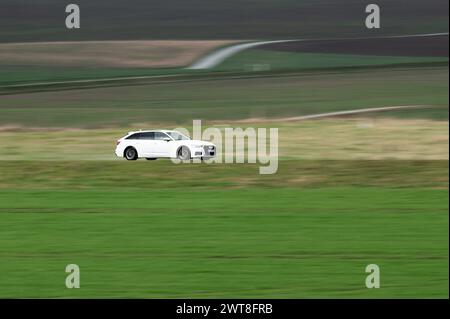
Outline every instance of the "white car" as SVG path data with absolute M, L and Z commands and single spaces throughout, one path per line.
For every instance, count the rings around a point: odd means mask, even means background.
M 193 140 L 177 131 L 163 130 L 148 130 L 144 131 L 139 131 L 131 132 L 117 141 L 115 153 L 118 157 L 123 157 L 128 160 L 136 160 L 139 158 L 145 158 L 148 160 L 153 160 L 159 158 L 178 158 L 183 160 L 187 160 L 193 158 L 209 159 L 216 155 L 216 146 L 210 142 L 198 140 Z

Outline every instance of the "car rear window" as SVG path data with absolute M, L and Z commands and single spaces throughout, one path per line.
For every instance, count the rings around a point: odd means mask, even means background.
M 126 139 L 130 139 L 134 140 L 136 139 L 140 139 L 142 135 L 142 133 L 135 133 L 131 135 L 126 138 Z

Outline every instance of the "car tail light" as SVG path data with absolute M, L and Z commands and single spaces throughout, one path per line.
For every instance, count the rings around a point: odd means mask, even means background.
M 120 144 L 121 140 L 117 140 L 116 146 Z

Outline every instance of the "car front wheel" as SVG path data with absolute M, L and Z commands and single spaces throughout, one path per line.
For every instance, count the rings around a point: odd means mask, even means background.
M 178 158 L 182 160 L 189 160 L 191 158 L 191 154 L 189 148 L 188 148 L 184 146 L 179 150 L 178 154 Z
M 138 156 L 138 154 L 135 148 L 131 147 L 130 147 L 125 150 L 125 154 L 124 154 L 126 159 L 129 160 L 137 160 Z

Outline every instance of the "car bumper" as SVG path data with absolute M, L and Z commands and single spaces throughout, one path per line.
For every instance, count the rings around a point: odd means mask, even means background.
M 216 149 L 214 145 L 213 147 L 207 146 L 202 147 L 204 148 L 194 149 L 191 153 L 191 157 L 194 158 L 212 158 L 216 156 Z

